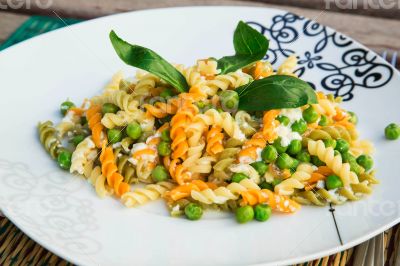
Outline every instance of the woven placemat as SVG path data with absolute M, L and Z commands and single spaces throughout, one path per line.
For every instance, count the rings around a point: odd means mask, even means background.
M 0 265 L 72 265 L 72 264 L 60 258 L 56 255 L 48 251 L 29 238 L 6 218 L 0 217 Z M 80 22 L 80 20 L 74 19 L 66 19 L 60 20 L 59 18 L 38 16 L 32 16 L 25 22 L 11 35 L 7 41 L 0 45 L 0 51 L 10 46 L 40 34 L 69 25 Z M 353 255 L 356 251 L 358 247 L 355 247 L 336 254 L 313 261 L 298 265 L 307 266 L 338 266 L 353 265 Z M 398 225 L 385 232 L 385 265 L 394 265 L 398 253 L 400 253 L 400 226 Z
M 82 20 L 74 19 L 61 19 L 54 17 L 32 16 L 21 25 L 3 44 L 0 44 L 0 51 L 8 47 L 33 37 L 62 27 L 80 22 Z

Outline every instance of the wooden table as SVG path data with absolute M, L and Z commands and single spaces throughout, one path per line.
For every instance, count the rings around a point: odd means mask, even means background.
M 30 1 L 30 7 L 22 7 L 17 10 L 8 9 L 4 11 L 1 7 L 10 2 L 9 0 L 0 0 L 0 41 L 2 42 L 24 21 L 32 14 L 53 15 L 57 14 L 62 17 L 71 17 L 88 19 L 115 13 L 152 8 L 195 5 L 242 5 L 281 8 L 313 19 L 323 24 L 331 27 L 353 38 L 379 53 L 386 51 L 391 53 L 400 51 L 400 8 L 386 9 L 363 9 L 365 8 L 343 10 L 332 4 L 330 10 L 324 10 L 327 1 L 331 2 L 334 0 L 274 0 L 244 1 L 216 0 L 47 0 L 52 2 L 51 8 L 45 9 L 35 5 L 35 2 L 44 3 L 47 1 Z M 275 5 L 279 3 L 284 5 Z M 307 7 L 302 8 L 298 6 Z M 315 9 L 322 8 L 322 10 Z

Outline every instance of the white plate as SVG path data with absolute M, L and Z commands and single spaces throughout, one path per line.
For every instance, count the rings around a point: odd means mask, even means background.
M 176 265 L 202 264 L 206 265 L 289 264 L 309 260 L 343 250 L 359 243 L 399 222 L 399 159 L 400 141 L 384 141 L 383 130 L 388 123 L 399 120 L 400 75 L 374 53 L 352 40 L 314 22 L 279 10 L 241 7 L 198 7 L 165 9 L 128 13 L 98 19 L 46 34 L 10 48 L 0 54 L 0 67 L 2 100 L 0 115 L 2 125 L 0 167 L 0 203 L 5 215 L 34 240 L 68 260 L 81 265 Z M 303 78 L 312 82 L 319 89 L 328 90 L 349 100 L 345 105 L 359 114 L 362 137 L 373 140 L 377 148 L 375 159 L 381 184 L 375 187 L 374 194 L 364 200 L 337 207 L 335 212 L 343 246 L 339 240 L 329 208 L 305 207 L 296 215 L 274 215 L 268 223 L 237 224 L 230 215 L 209 213 L 199 222 L 170 218 L 162 202 L 158 202 L 136 209 L 126 209 L 115 199 L 98 200 L 91 186 L 81 179 L 60 170 L 40 146 L 36 130 L 36 123 L 45 119 L 59 120 L 58 105 L 69 96 L 76 103 L 99 92 L 114 72 L 122 68 L 132 75 L 134 70 L 123 65 L 114 52 L 108 39 L 108 32 L 113 29 L 127 40 L 153 49 L 172 62 L 193 64 L 197 58 L 219 57 L 233 53 L 232 33 L 239 20 L 255 22 L 254 26 L 265 31 L 271 42 L 270 58 L 276 65 L 290 54 L 295 53 L 300 57 L 300 65 Z

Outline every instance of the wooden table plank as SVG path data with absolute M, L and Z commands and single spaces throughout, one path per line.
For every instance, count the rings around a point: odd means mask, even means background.
M 27 19 L 28 19 L 28 16 L 20 14 L 16 14 L 4 12 L 0 12 L 0 43 L 2 43 Z
M 253 1 L 279 5 L 283 5 L 329 11 L 361 15 L 394 19 L 400 20 L 400 1 L 396 0 L 391 1 L 389 0 L 381 1 L 373 0 L 375 1 L 367 0 L 351 0 L 345 1 L 341 0 L 251 0 Z
M 46 10 L 40 9 L 36 9 L 32 6 L 31 12 L 54 15 L 55 12 L 62 17 L 73 17 L 90 18 L 102 16 L 110 14 L 150 8 L 155 8 L 176 6 L 199 5 L 211 4 L 216 5 L 247 5 L 265 7 L 281 8 L 313 19 L 323 24 L 331 27 L 355 39 L 379 53 L 385 50 L 396 51 L 400 51 L 400 21 L 396 20 L 338 13 L 339 12 L 318 11 L 310 9 L 300 8 L 288 6 L 282 6 L 251 2 L 222 0 L 215 1 L 205 0 L 166 0 L 162 1 L 154 0 L 149 0 L 145 1 L 139 0 L 112 0 L 114 1 L 102 0 L 93 1 L 85 0 L 71 0 L 67 1 L 59 0 L 54 0 L 51 9 Z M 4 36 L 10 33 L 20 21 L 27 18 L 20 18 L 14 15 L 8 15 L 8 19 L 5 19 L 0 16 L 0 21 L 8 21 L 7 24 L 12 24 L 11 29 L 1 23 L 0 32 L 0 36 Z
M 69 14 L 81 14 L 84 18 L 93 17 L 93 14 L 100 13 L 103 15 L 122 11 L 128 9 L 145 9 L 163 6 L 192 5 L 218 5 L 224 2 L 229 2 L 224 0 L 111 0 L 82 0 L 78 1 L 72 0 L 54 0 L 26 1 L 26 6 L 20 6 L 21 1 L 0 0 L 0 10 L 5 6 L 9 6 L 8 11 L 17 9 L 17 11 L 28 13 L 34 12 L 45 13 L 52 10 L 65 10 Z M 400 1 L 396 0 L 349 0 L 345 1 L 341 0 L 239 0 L 236 2 L 247 2 L 248 5 L 256 5 L 262 2 L 269 4 L 283 5 L 313 9 L 339 12 L 344 13 L 357 14 L 378 17 L 388 18 L 400 20 Z M 94 7 L 90 10 L 85 7 Z

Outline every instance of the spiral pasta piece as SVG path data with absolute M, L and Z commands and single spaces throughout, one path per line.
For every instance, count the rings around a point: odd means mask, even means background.
M 176 67 L 178 71 L 182 73 L 188 83 L 189 86 L 193 86 L 197 85 L 205 80 L 205 78 L 201 75 L 196 66 L 194 66 L 186 68 L 182 65 L 177 65 Z
M 191 190 L 191 198 L 205 204 L 223 204 L 230 200 L 237 200 L 242 192 L 255 189 L 256 190 L 260 189 L 258 185 L 254 182 L 249 179 L 245 179 L 238 183 L 232 183 L 225 187 L 222 186 L 215 189 L 207 188 L 203 190 Z
M 210 59 L 205 59 L 203 60 L 198 60 L 197 63 L 197 69 L 200 73 L 201 75 L 207 77 L 205 78 L 209 78 L 217 75 L 218 73 L 219 75 L 220 70 L 217 69 L 218 65 L 217 61 Z
M 231 148 L 226 148 L 219 154 L 215 164 L 214 163 L 213 169 L 213 173 L 212 178 L 216 179 L 218 183 L 219 182 L 222 182 L 231 178 L 232 173 L 229 169 L 230 166 L 236 162 L 236 157 L 241 148 L 236 147 L 229 147 Z M 227 144 L 229 141 L 228 139 Z
M 259 122 L 252 118 L 249 113 L 248 113 L 244 111 L 238 111 L 235 116 L 235 120 L 239 127 L 246 136 L 251 136 L 256 133 L 259 127 Z
M 329 99 L 328 98 L 326 95 L 321 92 L 317 92 L 318 103 L 312 105 L 317 112 L 321 115 L 325 115 L 331 118 L 332 117 L 336 116 L 336 108 L 338 105 L 337 103 Z
M 213 109 L 209 109 L 203 114 L 198 114 L 195 119 L 197 121 L 201 121 L 207 126 L 218 126 L 222 128 L 230 137 L 235 138 L 239 140 L 245 140 L 245 136 L 243 132 L 241 130 L 239 126 L 235 121 L 233 117 L 227 112 L 219 113 L 217 110 Z
M 196 164 L 197 161 L 202 157 L 202 153 L 205 146 L 205 144 L 204 142 L 200 142 L 198 145 L 191 147 L 188 150 L 188 155 L 185 161 L 183 161 L 182 165 L 187 169 L 188 169 Z
M 267 189 L 260 190 L 249 190 L 241 193 L 242 199 L 242 205 L 255 205 L 259 203 L 266 203 L 274 210 L 287 213 L 292 213 L 297 211 L 302 207 L 298 203 L 292 200 L 285 196 L 279 195 Z
M 204 156 L 196 160 L 196 162 L 191 166 L 187 169 L 193 174 L 207 174 L 211 173 L 212 169 L 212 162 L 213 164 L 216 160 L 216 158 L 212 156 Z
M 328 126 L 317 129 L 314 129 L 311 131 L 309 133 L 306 137 L 303 142 L 309 140 L 307 139 L 317 140 L 334 139 L 338 139 L 340 138 L 345 140 L 349 142 L 352 142 L 353 138 L 352 134 L 346 129 L 344 127 L 336 126 Z
M 157 101 L 154 105 L 146 104 L 142 106 L 147 110 L 148 113 L 157 118 L 163 118 L 169 115 L 170 114 L 176 114 L 177 110 L 177 107 L 174 105 L 170 103 L 158 102 Z
M 88 181 L 94 186 L 96 193 L 100 198 L 103 198 L 107 196 L 112 195 L 113 192 L 111 188 L 107 186 L 106 182 L 106 178 L 101 172 L 101 167 L 97 166 L 90 172 L 90 173 L 88 177 Z
M 195 115 L 198 111 L 197 107 L 190 102 L 189 101 L 185 101 L 184 105 L 180 108 L 176 115 L 172 118 L 171 122 L 171 126 L 170 135 L 172 140 L 171 147 L 173 152 L 171 158 L 176 159 L 180 158 L 184 160 L 186 158 L 188 149 L 189 147 L 187 137 L 185 132 L 185 128 L 193 119 Z
M 92 100 L 93 104 L 97 105 L 101 105 L 105 103 L 111 103 L 116 105 L 122 110 L 126 112 L 131 115 L 134 115 L 139 116 L 142 111 L 138 109 L 139 103 L 138 101 L 133 98 L 133 96 L 124 91 L 116 91 L 114 92 L 105 94 L 98 96 L 93 97 Z
M 40 141 L 45 149 L 50 155 L 53 159 L 57 158 L 59 152 L 62 145 L 57 133 L 56 129 L 53 127 L 53 123 L 49 121 L 45 121 L 47 122 L 39 123 L 38 125 L 39 137 Z
M 77 114 L 76 113 L 74 110 L 68 110 L 65 116 L 62 120 L 56 127 L 56 129 L 58 133 L 61 138 L 69 131 L 73 130 L 76 125 L 80 122 L 80 118 L 81 116 Z
M 122 71 L 118 71 L 118 72 L 114 74 L 111 80 L 106 86 L 104 89 L 104 92 L 105 94 L 114 92 L 119 90 L 120 88 L 120 84 L 123 79 L 124 75 Z
M 211 89 L 207 94 L 212 96 L 216 94 L 219 90 L 235 89 L 241 86 L 249 83 L 252 78 L 251 76 L 245 73 L 244 73 L 240 70 L 238 70 L 238 71 L 221 75 L 216 75 L 213 79 L 207 80 L 205 81 L 204 85 Z M 201 85 L 200 88 L 201 90 Z
M 177 187 L 173 189 L 165 194 L 165 197 L 173 201 L 176 201 L 190 196 L 193 190 L 200 191 L 204 190 L 208 188 L 215 189 L 217 188 L 215 184 L 211 183 L 207 183 L 203 181 L 199 180 L 194 180 L 189 183 L 184 184 Z
M 160 78 L 152 74 L 148 73 L 141 77 L 137 84 L 136 85 L 133 92 L 134 96 L 147 96 L 151 95 L 151 93 L 152 89 L 156 88 L 158 82 L 160 82 Z
M 107 183 L 110 187 L 114 189 L 114 191 L 117 196 L 121 196 L 122 195 L 130 190 L 130 185 L 122 181 L 124 179 L 122 175 L 118 173 L 118 169 L 116 163 L 115 164 L 115 159 L 113 151 L 111 147 L 107 147 L 103 144 L 101 155 L 100 153 L 100 158 L 102 174 L 106 177 L 107 181 Z
M 83 141 L 78 144 L 75 150 L 72 154 L 71 162 L 70 173 L 72 173 L 76 172 L 80 174 L 84 174 L 85 165 L 89 164 L 87 163 L 91 161 L 92 161 L 96 158 L 97 154 L 97 150 L 95 145 L 90 136 L 86 138 Z
M 274 189 L 276 194 L 283 195 L 291 195 L 294 193 L 295 189 L 303 189 L 305 186 L 305 181 L 309 180 L 311 178 L 311 174 L 314 172 L 314 168 L 309 164 L 303 163 L 301 164 L 300 164 L 296 170 L 296 172 L 287 179 L 283 180 L 280 184 L 276 185 Z
M 291 55 L 280 65 L 277 71 L 277 74 L 282 75 L 294 75 L 293 73 L 295 69 L 297 66 L 297 58 L 295 55 Z
M 136 167 L 136 174 L 139 180 L 140 181 L 146 183 L 150 183 L 152 182 L 151 177 L 152 170 L 156 167 L 156 163 L 151 161 L 140 159 L 139 159 L 137 164 Z
M 102 115 L 101 112 L 101 106 L 99 105 L 93 105 L 87 110 L 86 115 L 88 122 L 89 128 L 91 129 L 92 133 L 92 137 L 93 141 L 98 148 L 102 147 L 103 143 L 108 141 L 107 140 L 105 135 L 103 132 L 104 127 L 101 122 Z
M 136 117 L 128 114 L 127 112 L 123 111 L 118 111 L 116 114 L 112 113 L 106 113 L 101 120 L 101 122 L 106 128 L 111 129 L 117 127 L 121 127 L 125 126 L 134 121 L 138 118 Z
M 142 205 L 151 201 L 157 200 L 159 198 L 163 196 L 166 192 L 171 190 L 174 186 L 172 183 L 168 182 L 160 182 L 156 184 L 151 184 L 146 186 L 143 188 L 138 188 L 130 192 L 125 193 L 121 196 L 121 200 L 126 207 L 133 207 L 137 205 Z
M 188 171 L 188 170 L 184 165 L 180 164 L 180 160 L 179 159 L 175 159 L 171 161 L 169 165 L 169 172 L 173 180 L 175 180 L 179 185 L 183 185 L 188 182 L 192 179 L 192 173 Z
M 117 165 L 118 171 L 124 178 L 124 182 L 130 184 L 137 183 L 138 181 L 138 179 L 135 174 L 135 169 L 129 161 L 129 156 L 125 155 L 121 155 L 117 157 Z
M 280 110 L 272 110 L 265 112 L 265 113 L 263 117 L 263 125 L 262 132 L 264 136 L 264 137 L 268 142 L 272 142 L 278 137 L 275 131 L 275 128 L 279 125 L 279 121 L 276 120 L 277 116 L 280 114 Z
M 259 79 L 268 77 L 275 74 L 271 63 L 267 61 L 257 61 L 254 67 L 255 68 L 249 71 L 252 72 L 252 75 L 254 79 Z
M 207 134 L 207 146 L 206 151 L 211 155 L 215 155 L 223 151 L 224 148 L 222 142 L 224 138 L 224 136 L 222 132 L 222 128 L 218 126 L 212 126 L 212 127 Z
M 350 147 L 350 151 L 353 155 L 357 157 L 363 154 L 371 155 L 374 151 L 374 146 L 370 141 L 366 140 L 357 140 L 352 142 Z
M 266 145 L 267 143 L 262 132 L 258 132 L 254 134 L 250 140 L 246 141 L 242 148 L 238 154 L 239 162 L 244 163 L 251 163 L 257 160 L 258 156 L 258 155 L 261 151 Z
M 317 156 L 322 161 L 330 168 L 331 168 L 334 173 L 340 177 L 345 187 L 350 187 L 350 184 L 355 183 L 359 183 L 357 175 L 353 172 L 350 171 L 350 165 L 347 163 L 342 163 L 342 158 L 340 154 L 335 156 L 333 148 L 331 147 L 326 148 L 322 140 L 315 141 L 311 140 L 308 143 L 308 150 L 311 155 Z

